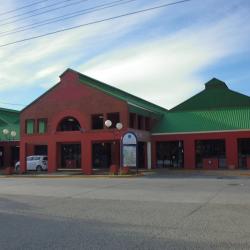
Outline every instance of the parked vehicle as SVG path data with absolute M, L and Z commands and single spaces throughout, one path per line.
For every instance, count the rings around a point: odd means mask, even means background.
M 48 168 L 48 157 L 44 155 L 32 155 L 34 156 L 29 156 L 25 159 L 27 159 L 27 170 L 30 171 L 38 171 L 38 172 L 47 170 Z M 15 165 L 15 169 L 18 173 L 20 169 L 20 161 L 18 161 Z

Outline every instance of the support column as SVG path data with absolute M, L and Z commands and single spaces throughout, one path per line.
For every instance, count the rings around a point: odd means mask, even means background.
M 111 154 L 112 164 L 114 164 L 118 166 L 120 166 L 120 143 L 119 141 L 115 141 L 115 144 L 112 144 L 111 149 Z
M 192 139 L 185 139 L 184 142 L 184 168 L 187 169 L 195 169 L 195 141 Z
M 57 143 L 54 141 L 48 143 L 48 172 L 51 173 L 56 172 L 57 168 L 57 153 L 58 155 L 57 148 Z
M 27 169 L 27 164 L 26 160 L 27 152 L 27 144 L 21 141 L 20 144 L 20 173 L 25 173 Z
M 153 141 L 151 145 L 151 168 L 157 168 L 157 159 L 156 144 L 158 142 Z
M 91 175 L 92 173 L 92 145 L 91 140 L 85 139 L 85 140 L 81 142 L 81 149 L 82 169 L 83 173 L 87 175 Z
M 147 142 L 147 169 L 151 169 L 152 168 L 151 155 L 151 142 Z
M 4 167 L 7 168 L 5 167 L 10 167 L 11 165 L 11 146 L 6 143 L 4 146 L 4 156 L 3 154 L 4 158 Z
M 237 139 L 235 138 L 227 138 L 226 141 L 226 153 L 227 165 L 229 169 L 234 169 L 238 167 L 238 150 Z

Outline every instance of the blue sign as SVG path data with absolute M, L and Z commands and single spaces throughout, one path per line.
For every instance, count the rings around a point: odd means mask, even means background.
M 121 153 L 122 167 L 128 166 L 129 167 L 137 167 L 137 138 L 135 134 L 131 132 L 128 132 L 124 134 L 122 138 L 121 149 Z

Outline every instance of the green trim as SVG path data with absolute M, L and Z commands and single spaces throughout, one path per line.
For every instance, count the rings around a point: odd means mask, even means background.
M 147 110 L 152 113 L 159 115 L 162 114 L 168 110 L 164 108 L 159 106 L 140 98 L 126 92 L 119 89 L 97 80 L 89 77 L 78 72 L 77 72 L 79 76 L 80 82 L 94 88 L 99 90 L 118 99 L 126 102 L 135 106 L 137 106 L 137 108 L 141 108 L 143 110 Z

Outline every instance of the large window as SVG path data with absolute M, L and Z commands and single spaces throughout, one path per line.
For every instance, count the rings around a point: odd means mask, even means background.
M 35 130 L 34 132 L 35 128 L 34 130 L 35 126 L 35 120 L 33 119 L 29 119 L 27 120 L 26 121 L 26 134 L 34 134 Z
M 47 129 L 47 120 L 45 119 L 38 119 L 38 132 L 39 134 L 43 134 L 46 133 Z
M 108 113 L 107 115 L 107 119 L 111 121 L 112 123 L 111 127 L 109 128 L 115 128 L 117 123 L 121 122 L 120 121 L 120 116 L 118 112 L 114 113 Z
M 94 114 L 96 115 L 92 115 L 92 129 L 103 129 L 104 125 L 104 119 L 103 114 Z
M 196 156 L 196 166 L 197 168 L 201 168 L 203 165 L 203 159 L 210 158 L 214 158 L 218 159 L 220 168 L 226 168 L 227 164 L 226 163 L 225 142 L 225 140 L 218 139 L 216 140 L 198 140 L 195 142 Z
M 81 129 L 80 123 L 74 118 L 72 117 L 67 117 L 63 119 L 60 123 L 58 127 L 58 131 L 80 131 Z

